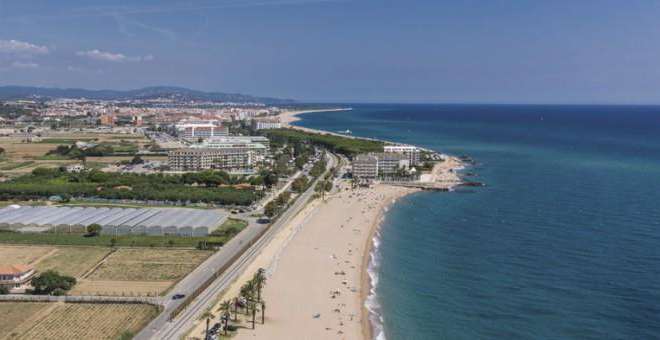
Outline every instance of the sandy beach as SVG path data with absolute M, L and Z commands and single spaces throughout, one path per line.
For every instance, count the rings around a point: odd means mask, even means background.
M 369 339 L 370 329 L 368 313 L 363 304 L 369 292 L 370 285 L 366 270 L 369 259 L 370 244 L 386 206 L 399 197 L 411 193 L 414 189 L 380 185 L 374 187 L 351 190 L 345 184 L 340 192 L 326 196 L 325 201 L 318 199 L 312 203 L 294 219 L 290 225 L 283 229 L 224 295 L 220 301 L 232 298 L 239 292 L 240 286 L 260 268 L 266 268 L 268 280 L 263 292 L 267 307 L 265 324 L 261 324 L 259 316 L 255 330 L 247 329 L 252 326 L 246 322 L 238 332 L 236 339 Z M 200 322 L 187 338 L 203 338 L 205 324 Z
M 296 116 L 307 113 L 322 112 L 343 111 L 347 111 L 352 109 L 344 108 L 340 108 L 338 109 L 322 109 L 316 110 L 294 111 L 289 111 L 283 112 L 279 114 L 280 121 L 283 127 L 292 127 L 290 124 L 301 119 Z
M 262 294 L 267 307 L 264 325 L 258 313 L 255 329 L 251 330 L 251 322 L 240 321 L 236 339 L 371 339 L 372 327 L 365 303 L 370 292 L 371 284 L 367 269 L 371 256 L 372 241 L 387 208 L 396 199 L 416 191 L 417 189 L 380 184 L 376 184 L 369 188 L 350 188 L 349 181 L 340 181 L 340 189 L 335 193 L 326 195 L 325 200 L 317 199 L 308 204 L 287 226 L 281 229 L 239 278 L 219 298 L 210 311 L 217 316 L 221 301 L 232 299 L 238 295 L 241 287 L 261 268 L 266 268 L 267 283 Z M 438 187 L 451 187 L 461 182 L 456 170 L 463 166 L 457 158 L 447 156 L 444 162 L 437 163 L 430 173 L 423 175 L 423 182 L 434 183 Z M 204 339 L 205 323 L 199 320 L 186 339 Z M 295 115 L 302 112 L 292 112 L 281 115 L 282 122 L 288 124 L 296 119 Z

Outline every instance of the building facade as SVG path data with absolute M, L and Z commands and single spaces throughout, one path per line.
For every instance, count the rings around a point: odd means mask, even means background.
M 257 131 L 263 129 L 276 129 L 281 128 L 281 123 L 279 119 L 280 118 L 266 117 L 253 117 L 251 123 L 251 127 L 253 131 Z
M 355 157 L 352 163 L 353 165 L 353 174 L 354 178 L 359 179 L 364 179 L 368 180 L 376 178 L 378 175 L 378 159 L 372 155 L 366 154 L 360 154 Z
M 25 265 L 2 265 L 0 268 L 0 286 L 6 287 L 10 289 L 23 289 L 29 287 L 31 279 L 32 279 L 35 273 L 33 267 Z
M 410 165 L 415 166 L 419 164 L 420 152 L 418 148 L 414 146 L 406 145 L 388 145 L 384 146 L 384 153 L 400 153 L 406 155 L 409 159 Z
M 378 175 L 390 175 L 398 173 L 400 169 L 408 169 L 410 165 L 409 157 L 401 153 L 378 153 L 373 155 L 378 159 Z
M 229 171 L 234 170 L 250 170 L 255 165 L 257 158 L 254 151 L 246 148 L 186 148 L 168 152 L 168 163 L 171 170 L 178 171 L 191 171 L 204 170 L 213 168 L 217 169 L 221 169 Z
M 228 136 L 228 127 L 212 122 L 201 122 L 199 123 L 192 123 L 180 124 L 176 125 L 177 134 L 185 138 L 211 138 L 219 136 Z
M 194 148 L 226 149 L 230 148 L 249 149 L 256 155 L 264 157 L 269 153 L 270 147 L 270 142 L 266 137 L 260 136 L 229 136 L 225 137 L 216 137 L 207 139 L 201 143 L 190 146 Z

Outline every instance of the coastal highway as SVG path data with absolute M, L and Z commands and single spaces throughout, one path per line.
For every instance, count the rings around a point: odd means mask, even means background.
M 168 321 L 169 314 L 184 301 L 182 300 L 172 300 L 171 296 L 179 293 L 190 294 L 203 284 L 208 278 L 212 276 L 216 269 L 227 263 L 232 256 L 239 252 L 244 243 L 251 241 L 264 226 L 256 223 L 252 223 L 190 274 L 183 279 L 162 301 L 164 308 L 163 312 L 133 338 L 138 340 L 157 339 L 179 339 L 216 299 L 218 295 L 230 285 L 245 269 L 251 262 L 272 239 L 276 233 L 292 219 L 307 203 L 314 194 L 315 182 L 301 195 L 297 198 L 293 205 L 286 210 L 263 236 L 259 239 L 223 273 L 172 321 Z M 326 170 L 319 178 L 323 177 L 337 162 L 335 156 L 328 153 L 328 162 Z

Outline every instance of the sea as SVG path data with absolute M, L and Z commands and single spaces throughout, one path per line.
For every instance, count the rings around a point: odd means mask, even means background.
M 350 129 L 355 136 L 371 137 L 416 145 L 453 155 L 465 155 L 474 159 L 474 164 L 461 171 L 467 180 L 485 182 L 485 187 L 462 187 L 448 193 L 420 192 L 402 198 L 389 207 L 376 238 L 369 271 L 375 286 L 367 302 L 377 339 L 660 339 L 660 107 L 644 106 L 450 105 L 412 105 L 346 104 L 352 111 L 303 114 L 296 125 L 336 132 Z

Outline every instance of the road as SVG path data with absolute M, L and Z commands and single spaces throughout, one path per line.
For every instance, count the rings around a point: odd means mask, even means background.
M 187 295 L 193 292 L 205 282 L 218 268 L 227 263 L 232 256 L 239 252 L 244 243 L 253 239 L 261 229 L 267 226 L 252 222 L 240 233 L 180 282 L 176 286 L 162 301 L 164 308 L 163 312 L 133 338 L 138 340 L 157 339 L 179 339 L 215 300 L 217 296 L 233 282 L 272 239 L 276 233 L 292 219 L 307 203 L 314 194 L 315 183 L 313 183 L 308 190 L 298 197 L 292 206 L 283 213 L 266 233 L 260 238 L 221 275 L 172 321 L 168 321 L 169 314 L 184 301 L 182 300 L 171 300 L 172 295 L 182 293 Z M 328 164 L 325 173 L 318 178 L 322 178 L 336 163 L 335 155 L 328 154 Z

